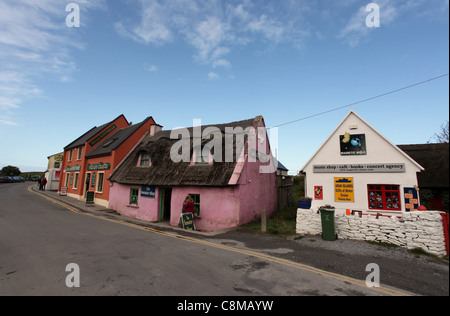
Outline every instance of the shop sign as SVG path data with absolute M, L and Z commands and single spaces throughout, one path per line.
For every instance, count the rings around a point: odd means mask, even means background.
M 92 175 L 91 186 L 93 188 L 95 188 L 96 180 L 96 174 L 95 171 Z
M 354 202 L 354 178 L 350 177 L 336 177 L 335 180 L 335 201 L 338 202 Z
M 66 172 L 72 172 L 79 171 L 81 170 L 81 166 L 70 166 L 66 168 Z
M 195 231 L 194 215 L 191 213 L 185 213 L 187 214 L 182 214 L 181 216 L 183 228 L 187 230 L 191 230 Z
M 67 196 L 67 189 L 69 188 L 65 187 L 61 187 L 60 192 L 60 196 Z
M 111 164 L 109 163 L 104 163 L 102 164 L 98 164 L 88 165 L 87 170 L 90 171 L 106 170 L 110 170 L 111 166 Z
M 142 186 L 141 191 L 141 197 L 150 198 L 155 198 L 156 196 L 156 187 L 152 186 Z
M 341 155 L 345 156 L 346 155 L 365 155 L 367 154 L 366 147 L 366 139 L 365 134 L 361 134 L 351 135 L 349 133 L 345 133 L 345 135 L 341 135 L 340 138 L 340 145 Z
M 94 146 L 104 138 L 116 129 L 117 129 L 117 126 L 114 124 L 90 142 L 89 144 L 92 148 Z
M 406 173 L 406 165 L 403 163 L 370 163 L 368 164 L 331 164 L 313 165 L 313 173 Z
M 62 162 L 63 160 L 63 155 L 58 154 L 60 155 L 55 155 L 54 158 L 55 161 L 58 162 Z

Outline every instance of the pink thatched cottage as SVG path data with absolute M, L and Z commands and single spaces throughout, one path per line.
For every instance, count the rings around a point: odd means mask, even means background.
M 225 124 L 194 127 L 167 131 L 162 130 L 143 138 L 113 172 L 109 179 L 111 183 L 109 207 L 123 215 L 151 222 L 169 221 L 171 226 L 177 226 L 186 196 L 190 195 L 194 199 L 196 216 L 195 223 L 197 231 L 214 231 L 238 226 L 259 218 L 264 209 L 269 217 L 276 210 L 277 204 L 276 175 L 276 162 L 272 156 L 263 118 L 259 116 L 252 119 Z

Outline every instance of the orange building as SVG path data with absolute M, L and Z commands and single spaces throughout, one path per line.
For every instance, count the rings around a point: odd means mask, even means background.
M 147 118 L 139 124 L 131 125 L 122 114 L 114 120 L 99 127 L 94 127 L 64 148 L 64 158 L 62 166 L 62 171 L 59 189 L 60 194 L 64 194 L 84 201 L 88 198 L 89 202 L 95 203 L 107 207 L 109 198 L 109 184 L 108 177 L 113 170 L 143 136 L 149 134 L 160 126 L 156 124 L 152 117 Z

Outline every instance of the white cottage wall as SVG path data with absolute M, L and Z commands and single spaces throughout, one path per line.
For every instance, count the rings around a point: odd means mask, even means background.
M 406 187 L 413 187 L 417 185 L 417 174 L 422 168 L 413 160 L 352 111 L 343 121 L 304 167 L 302 172 L 306 173 L 306 181 L 305 190 L 307 196 L 314 197 L 314 190 L 315 186 L 323 186 L 323 200 L 318 200 L 314 199 L 312 202 L 312 208 L 317 209 L 321 206 L 327 204 L 335 206 L 338 213 L 345 213 L 345 209 L 368 211 L 369 207 L 368 196 L 368 184 L 400 185 L 400 193 L 401 211 L 383 211 L 383 214 L 390 214 L 403 213 L 406 211 L 405 206 L 403 189 Z M 405 164 L 406 173 L 314 173 L 313 169 L 315 165 L 362 164 L 373 164 L 371 163 L 392 164 Z M 367 155 L 341 155 L 340 148 L 340 135 L 344 135 L 346 132 L 352 135 L 359 134 L 365 134 Z M 335 186 L 334 177 L 351 177 L 354 181 L 354 202 L 335 202 Z M 379 210 L 373 210 L 374 214 L 380 212 Z

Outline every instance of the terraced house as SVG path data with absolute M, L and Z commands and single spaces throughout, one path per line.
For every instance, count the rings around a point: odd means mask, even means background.
M 94 127 L 65 147 L 61 178 L 58 191 L 63 194 L 82 200 L 90 199 L 87 201 L 104 206 L 108 206 L 110 184 L 107 179 L 112 171 L 143 136 L 151 133 L 151 129 L 158 127 L 152 117 L 149 117 L 140 123 L 133 125 L 127 121 L 123 114 L 113 120 L 98 127 Z

